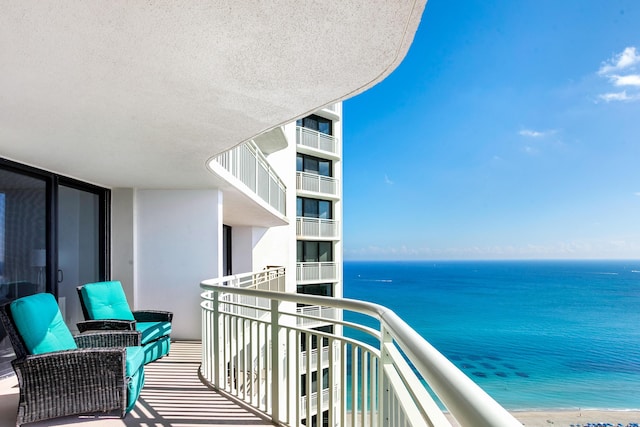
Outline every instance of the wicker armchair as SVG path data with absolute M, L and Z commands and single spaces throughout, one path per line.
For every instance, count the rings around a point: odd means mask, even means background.
M 120 281 L 106 281 L 86 284 L 77 288 L 85 321 L 77 323 L 78 331 L 101 330 L 138 330 L 141 334 L 141 344 L 145 353 L 145 364 L 149 363 L 158 359 L 169 353 L 170 349 L 170 335 L 172 330 L 171 325 L 173 313 L 165 311 L 145 310 L 131 311 Z
M 62 319 L 55 299 L 49 294 L 37 294 L 16 300 L 0 307 L 0 319 L 11 341 L 17 358 L 11 362 L 17 377 L 20 390 L 16 425 L 71 415 L 108 413 L 122 417 L 134 406 L 144 382 L 144 354 L 140 346 L 140 333 L 133 331 L 90 332 L 72 336 Z M 45 348 L 39 343 L 33 344 L 34 335 L 38 341 L 50 340 L 49 347 Z M 30 303 L 36 310 L 27 311 L 22 308 Z M 41 316 L 44 320 L 34 318 Z

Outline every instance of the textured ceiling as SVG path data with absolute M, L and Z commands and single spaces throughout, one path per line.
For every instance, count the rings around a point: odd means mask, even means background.
M 281 125 L 327 104 L 353 95 L 379 82 L 397 66 L 409 48 L 427 0 L 327 1 L 81 1 L 0 0 L 0 156 L 108 187 L 171 188 L 202 188 L 216 184 L 206 165 L 209 158 L 276 126 Z

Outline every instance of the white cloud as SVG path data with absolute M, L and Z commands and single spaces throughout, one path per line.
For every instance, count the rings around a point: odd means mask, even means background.
M 606 102 L 617 101 L 630 101 L 640 99 L 640 94 L 628 95 L 626 90 L 621 92 L 617 92 L 607 93 L 599 95 L 600 99 Z
M 518 133 L 523 136 L 534 137 L 540 137 L 544 135 L 544 134 L 545 133 L 532 130 L 522 130 Z
M 519 135 L 527 137 L 538 138 L 540 138 L 555 134 L 557 132 L 556 130 L 538 131 L 530 129 L 524 129 L 519 131 Z
M 636 64 L 640 63 L 640 56 L 637 52 L 636 47 L 626 47 L 622 52 L 616 55 L 608 61 L 604 62 L 598 72 L 601 75 L 608 75 L 613 72 L 625 69 L 633 66 Z
M 384 180 L 387 185 L 393 185 L 394 183 L 393 181 L 389 179 L 389 178 L 385 173 L 384 178 Z
M 614 75 L 610 76 L 610 78 L 615 86 L 640 86 L 640 74 L 632 74 L 630 75 L 622 76 L 618 75 Z
M 634 195 L 640 197 L 640 192 L 635 192 Z
M 603 63 L 598 71 L 599 75 L 608 79 L 610 83 L 613 87 L 626 87 L 629 91 L 625 90 L 618 92 L 613 91 L 604 93 L 598 96 L 599 99 L 608 103 L 614 101 L 633 101 L 640 100 L 640 74 L 637 73 L 637 65 L 640 64 L 640 54 L 638 54 L 636 47 L 626 47 L 622 52 L 616 55 L 611 59 Z

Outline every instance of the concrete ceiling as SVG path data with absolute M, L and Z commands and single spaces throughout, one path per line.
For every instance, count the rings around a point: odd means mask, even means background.
M 350 97 L 382 80 L 400 63 L 409 48 L 427 0 L 319 1 L 168 1 L 0 0 L 0 156 L 108 187 L 169 188 L 205 188 L 215 185 L 215 179 L 206 166 L 209 158 L 278 125 L 284 124 L 327 104 Z

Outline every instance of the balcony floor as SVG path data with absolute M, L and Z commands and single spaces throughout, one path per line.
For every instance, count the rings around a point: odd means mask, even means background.
M 274 425 L 250 409 L 227 398 L 203 385 L 198 378 L 198 369 L 201 358 L 201 342 L 172 342 L 171 354 L 145 367 L 146 374 L 145 385 L 136 406 L 124 419 L 87 416 L 74 416 L 28 424 L 28 426 L 71 426 L 118 427 L 155 426 L 159 427 L 180 426 L 269 426 Z M 0 427 L 15 426 L 18 397 L 17 381 L 14 377 L 0 381 Z

